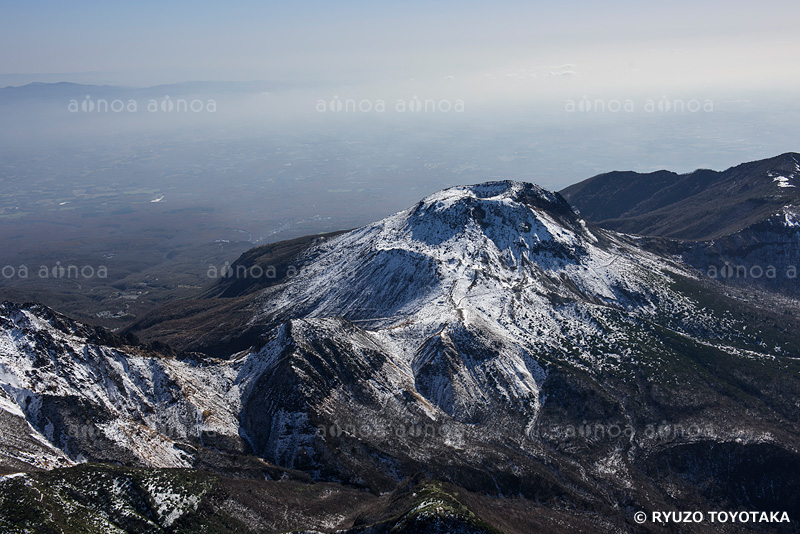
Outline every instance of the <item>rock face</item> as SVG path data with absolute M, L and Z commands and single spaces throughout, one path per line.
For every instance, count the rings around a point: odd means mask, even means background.
M 411 208 L 363 228 L 309 243 L 293 257 L 298 273 L 255 289 L 225 281 L 229 294 L 209 298 L 235 306 L 238 321 L 227 325 L 223 336 L 188 349 L 214 345 L 217 358 L 197 353 L 172 355 L 76 324 L 42 307 L 4 304 L 0 311 L 0 420 L 20 439 L 3 442 L 7 464 L 52 467 L 91 461 L 115 461 L 135 466 L 229 468 L 230 455 L 251 455 L 266 461 L 274 473 L 305 473 L 314 479 L 351 484 L 386 493 L 415 472 L 453 483 L 473 492 L 522 497 L 557 508 L 575 508 L 630 524 L 632 511 L 689 505 L 776 508 L 797 511 L 800 429 L 796 400 L 800 395 L 800 339 L 797 320 L 732 299 L 686 264 L 640 247 L 641 240 L 588 224 L 557 194 L 526 183 L 506 181 L 451 188 L 429 196 Z M 179 319 L 196 331 L 212 332 L 222 319 L 209 312 L 213 305 Z M 755 457 L 765 466 L 759 474 L 747 466 Z M 768 493 L 761 487 L 766 478 L 776 481 Z M 665 466 L 678 466 L 664 477 Z
M 25 420 L 18 423 L 21 429 L 27 424 L 26 439 L 40 444 L 41 451 L 28 462 L 37 467 L 68 465 L 85 461 L 104 461 L 158 467 L 191 467 L 191 455 L 179 443 L 200 442 L 204 431 L 215 423 L 204 420 L 204 411 L 213 410 L 225 390 L 213 388 L 211 381 L 221 378 L 203 372 L 203 368 L 130 345 L 114 337 L 99 338 L 89 329 L 38 305 L 21 306 L 4 303 L 0 309 L 0 341 L 3 376 L 2 391 L 5 413 Z M 235 417 L 224 424 L 236 426 Z
M 789 205 L 774 214 L 739 231 L 711 241 L 680 243 L 675 245 L 677 251 L 686 262 L 694 266 L 708 277 L 729 284 L 734 284 L 740 287 L 753 287 L 796 298 L 800 295 L 800 211 L 800 205 Z

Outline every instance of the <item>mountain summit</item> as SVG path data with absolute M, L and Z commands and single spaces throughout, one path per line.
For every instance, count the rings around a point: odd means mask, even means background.
M 799 344 L 770 314 L 720 296 L 692 269 L 668 257 L 641 249 L 639 240 L 588 224 L 558 195 L 531 184 L 505 181 L 450 188 L 430 195 L 412 207 L 370 225 L 338 235 L 311 240 L 289 260 L 298 273 L 254 292 L 239 285 L 240 295 L 191 304 L 202 312 L 178 312 L 144 320 L 138 333 L 150 339 L 152 323 L 162 332 L 196 332 L 188 350 L 214 346 L 215 354 L 230 359 L 218 347 L 250 345 L 232 359 L 259 371 L 247 376 L 248 388 L 241 388 L 240 434 L 254 453 L 279 465 L 351 480 L 355 477 L 380 489 L 394 483 L 384 467 L 397 474 L 418 468 L 471 485 L 470 457 L 496 465 L 495 478 L 541 469 L 523 458 L 546 443 L 583 442 L 586 437 L 565 435 L 582 424 L 618 424 L 633 431 L 624 444 L 596 443 L 597 461 L 621 465 L 668 452 L 645 435 L 646 426 L 664 421 L 703 429 L 713 421 L 713 435 L 708 444 L 734 439 L 740 424 L 718 414 L 721 406 L 736 413 L 739 400 L 718 393 L 737 381 L 751 354 L 785 365 Z M 746 380 L 755 391 L 771 382 L 757 366 Z M 776 413 L 749 421 L 754 429 L 781 418 Z M 258 264 L 257 252 L 245 256 L 234 267 Z M 387 440 L 386 435 L 428 429 L 400 440 Z M 221 323 L 221 308 L 229 318 L 233 306 L 238 322 Z M 275 248 L 263 247 L 264 257 L 273 257 Z M 626 449 L 639 460 L 622 460 Z M 796 388 L 791 378 L 780 387 Z M 451 473 L 459 465 L 465 476 Z
M 410 208 L 359 229 L 282 248 L 271 246 L 244 255 L 234 266 L 248 267 L 276 254 L 297 273 L 267 284 L 237 285 L 237 295 L 217 297 L 234 287 L 227 278 L 203 300 L 176 303 L 139 323 L 137 334 L 152 340 L 153 332 L 172 333 L 189 353 L 159 356 L 125 338 L 89 336 L 83 328 L 37 307 L 3 306 L 0 324 L 3 390 L 1 407 L 16 427 L 31 426 L 16 463 L 31 462 L 31 450 L 47 450 L 49 466 L 123 457 L 136 466 L 230 468 L 230 455 L 250 455 L 268 463 L 269 469 L 302 472 L 315 480 L 343 482 L 381 492 L 392 491 L 402 479 L 420 472 L 476 492 L 522 496 L 537 502 L 599 513 L 630 525 L 629 512 L 650 503 L 751 505 L 800 507 L 788 497 L 797 475 L 800 427 L 794 402 L 800 392 L 798 321 L 728 298 L 678 260 L 641 249 L 638 239 L 588 224 L 558 195 L 528 183 L 507 181 L 449 188 L 429 196 Z M 101 420 L 88 439 L 69 430 L 80 420 Z M 774 489 L 768 496 L 760 492 L 759 476 L 769 476 Z M 218 359 L 200 353 L 211 346 Z M 632 504 L 620 511 L 619 500 Z
M 303 266 L 300 275 L 284 285 L 267 291 L 257 320 L 270 322 L 291 316 L 320 317 L 334 315 L 379 326 L 391 326 L 408 320 L 417 313 L 436 318 L 436 324 L 448 318 L 462 322 L 479 319 L 497 321 L 502 317 L 512 323 L 513 298 L 559 299 L 620 304 L 622 287 L 627 294 L 638 290 L 651 292 L 650 283 L 637 283 L 633 271 L 650 269 L 633 263 L 658 261 L 652 256 L 638 253 L 633 260 L 619 255 L 629 244 L 602 231 L 593 233 L 561 196 L 531 184 L 507 181 L 446 189 L 425 198 L 415 206 L 383 220 L 323 242 L 298 259 Z

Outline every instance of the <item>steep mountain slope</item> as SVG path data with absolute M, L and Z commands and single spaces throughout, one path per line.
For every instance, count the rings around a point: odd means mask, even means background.
M 142 340 L 156 342 L 169 340 L 170 346 L 178 350 L 199 350 L 207 354 L 223 357 L 264 342 L 256 332 L 252 337 L 242 336 L 232 339 L 231 332 L 247 322 L 255 311 L 248 309 L 253 298 L 260 290 L 284 282 L 302 268 L 299 258 L 304 251 L 320 241 L 342 233 L 341 231 L 327 234 L 313 235 L 256 247 L 243 254 L 232 264 L 217 268 L 212 265 L 206 274 L 217 281 L 197 298 L 173 301 L 144 316 L 124 331 L 135 332 Z
M 673 253 L 711 278 L 745 287 L 753 287 L 795 297 L 800 295 L 800 286 L 797 282 L 797 268 L 800 263 L 800 226 L 797 215 L 800 210 L 800 193 L 795 182 L 800 179 L 800 154 L 788 153 L 771 159 L 743 164 L 721 172 L 701 170 L 685 175 L 662 172 L 646 174 L 614 172 L 600 175 L 569 187 L 562 192 L 587 218 L 608 229 L 650 236 L 664 236 L 678 240 L 666 243 L 651 240 L 650 246 Z
M 249 471 L 311 477 L 386 492 L 418 471 L 477 493 L 525 498 L 557 511 L 578 510 L 618 529 L 633 525 L 632 513 L 639 509 L 712 508 L 779 509 L 799 514 L 800 426 L 796 399 L 800 397 L 800 322 L 730 298 L 691 268 L 639 246 L 640 240 L 586 224 L 559 195 L 530 184 L 506 181 L 451 188 L 432 195 L 410 208 L 364 228 L 304 244 L 281 260 L 296 262 L 296 273 L 273 283 L 235 284 L 228 278 L 208 292 L 214 306 L 179 315 L 178 323 L 209 334 L 195 345 L 181 335 L 185 348 L 231 348 L 222 360 L 199 354 L 168 355 L 113 336 L 104 339 L 41 307 L 4 305 L 1 326 L 4 411 L 31 428 L 29 443 L 42 442 L 70 462 L 117 459 L 133 466 L 231 468 L 231 455 L 254 454 Z M 69 435 L 83 421 L 94 421 L 100 438 L 85 444 Z M 234 319 L 215 316 L 209 309 L 234 310 Z M 18 463 L 27 459 L 9 450 Z
M 631 171 L 614 171 L 601 174 L 572 185 L 559 192 L 565 199 L 580 210 L 581 215 L 593 221 L 602 221 L 620 218 L 627 213 L 637 211 L 637 206 L 646 202 L 658 193 L 675 185 L 683 178 L 679 174 L 664 170 L 648 173 L 639 173 Z M 614 202 L 609 202 L 610 198 L 614 198 Z
M 800 204 L 800 196 L 795 181 L 800 178 L 800 154 L 787 153 L 773 158 L 739 165 L 721 172 L 703 169 L 683 175 L 662 171 L 643 174 L 632 172 L 612 172 L 596 176 L 562 190 L 562 195 L 588 219 L 610 229 L 626 233 L 694 240 L 710 240 L 735 233 L 781 212 L 785 207 Z
M 223 369 L 219 375 L 195 362 L 177 360 L 71 321 L 39 305 L 21 306 L 4 303 L 0 309 L 0 344 L 4 417 L 16 416 L 18 428 L 28 430 L 14 437 L 44 444 L 38 455 L 17 457 L 35 467 L 65 466 L 86 461 L 114 461 L 154 467 L 189 467 L 194 464 L 192 448 L 181 446 L 179 442 L 202 444 L 206 433 L 225 435 L 238 442 L 236 417 L 229 412 L 220 381 L 226 379 Z

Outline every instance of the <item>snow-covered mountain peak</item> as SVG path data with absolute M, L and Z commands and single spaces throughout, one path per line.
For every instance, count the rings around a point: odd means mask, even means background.
M 652 305 L 641 306 L 643 302 L 675 300 L 669 289 L 671 281 L 661 271 L 674 269 L 670 264 L 634 246 L 627 238 L 587 226 L 561 196 L 531 184 L 509 181 L 450 188 L 430 195 L 412 207 L 383 220 L 325 241 L 309 250 L 303 259 L 304 267 L 298 276 L 265 292 L 250 325 L 280 323 L 299 317 L 318 319 L 340 317 L 370 331 L 390 345 L 406 364 L 418 357 L 417 350 L 431 335 L 447 335 L 446 325 L 452 325 L 456 332 L 487 331 L 501 345 L 525 352 L 533 351 L 533 345 L 559 345 L 571 335 L 570 328 L 586 330 L 586 316 L 603 313 L 604 309 L 625 309 L 646 315 L 654 313 Z M 463 343 L 471 344 L 466 335 L 458 334 Z
M 530 233 L 535 226 L 536 242 L 547 240 L 561 233 L 556 227 L 566 227 L 574 230 L 579 229 L 577 215 L 561 196 L 533 184 L 513 181 L 500 181 L 467 186 L 452 187 L 433 194 L 420 201 L 410 212 L 401 212 L 401 217 L 407 218 L 406 227 L 413 232 L 413 238 L 436 245 L 471 226 L 479 227 L 502 248 L 508 248 L 508 234 Z
M 288 284 L 283 298 L 269 300 L 265 312 L 270 315 L 282 308 L 286 317 L 310 314 L 317 317 L 340 316 L 355 320 L 403 315 L 450 300 L 446 295 L 487 284 L 502 294 L 513 284 L 537 282 L 547 273 L 558 278 L 556 271 L 590 260 L 592 255 L 603 264 L 611 263 L 613 257 L 560 195 L 529 183 L 503 181 L 445 189 L 428 196 L 414 206 L 385 219 L 321 243 L 306 254 L 302 273 Z M 604 288 L 603 295 L 613 294 Z
M 468 186 L 451 187 L 428 196 L 413 207 L 365 228 L 365 232 L 376 233 L 375 248 L 381 250 L 402 248 L 450 262 L 456 259 L 470 263 L 474 261 L 486 262 L 492 250 L 508 258 L 498 268 L 510 265 L 516 269 L 522 260 L 535 261 L 535 257 L 546 250 L 562 257 L 574 257 L 580 240 L 596 241 L 576 214 L 561 196 L 533 184 L 513 181 L 500 181 Z
M 441 202 L 461 200 L 467 198 L 473 198 L 491 200 L 508 200 L 519 202 L 532 203 L 533 199 L 538 199 L 542 202 L 548 202 L 559 207 L 565 203 L 558 194 L 547 190 L 535 184 L 510 180 L 494 181 L 471 185 L 454 186 L 437 192 L 423 199 L 420 203 L 428 205 Z

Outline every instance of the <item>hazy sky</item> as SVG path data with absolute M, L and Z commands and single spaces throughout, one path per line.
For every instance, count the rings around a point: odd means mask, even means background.
M 554 190 L 609 170 L 688 172 L 698 168 L 723 168 L 796 150 L 800 112 L 800 4 L 797 0 L 523 1 L 260 1 L 6 0 L 0 14 L 0 88 L 38 81 L 133 86 L 124 88 L 78 88 L 69 85 L 4 90 L 0 96 L 0 175 L 37 203 L 77 202 L 88 186 L 93 209 L 107 201 L 108 190 L 121 193 L 115 202 L 128 206 L 127 189 L 152 191 L 168 210 L 187 205 L 212 206 L 219 225 L 247 225 L 257 236 L 288 237 L 366 223 L 408 206 L 425 195 L 451 185 L 509 178 L 534 182 Z M 152 112 L 147 99 L 165 100 L 196 89 L 201 113 Z M 98 101 L 106 96 L 139 103 L 135 110 L 80 111 L 76 101 Z M 188 81 L 264 81 L 257 84 L 196 84 L 147 90 L 134 88 Z M 368 104 L 368 112 L 328 112 L 343 100 Z M 394 104 L 418 100 L 427 102 L 424 113 L 400 113 Z M 649 106 L 651 102 L 696 103 L 693 109 Z M 386 101 L 386 112 L 373 112 L 372 104 Z M 574 101 L 594 103 L 576 111 Z M 214 100 L 214 112 L 201 104 Z M 448 111 L 461 100 L 461 111 Z
M 800 3 L 794 0 L 593 1 L 529 2 L 421 1 L 230 1 L 77 1 L 32 0 L 5 3 L 0 20 L 0 87 L 38 81 L 125 85 L 141 87 L 192 80 L 265 81 L 275 88 L 233 102 L 220 93 L 208 95 L 219 100 L 219 112 L 187 117 L 207 122 L 205 136 L 246 121 L 257 129 L 274 126 L 286 136 L 285 125 L 370 140 L 405 132 L 401 142 L 435 146 L 428 163 L 452 170 L 464 165 L 465 154 L 485 163 L 487 175 L 518 176 L 555 188 L 609 169 L 689 171 L 699 167 L 722 168 L 796 149 L 800 108 Z M 66 98 L 52 107 L 34 106 L 35 116 L 6 121 L 6 137 L 21 146 L 46 134 L 86 142 L 76 131 L 102 136 L 183 126 L 184 117 L 141 112 L 99 115 L 68 113 Z M 343 99 L 394 102 L 416 98 L 465 103 L 466 113 L 433 113 L 413 116 L 420 124 L 406 124 L 408 115 L 393 113 L 323 114 L 316 103 Z M 571 113 L 567 103 L 583 99 L 600 102 L 633 102 L 637 113 Z M 713 111 L 648 113 L 647 101 L 713 101 Z M 507 146 L 509 154 L 493 154 L 487 145 Z M 383 150 L 378 142 L 369 153 L 379 156 Z M 410 150 L 406 165 L 419 156 Z
M 32 0 L 4 3 L 0 29 L 0 83 L 17 85 L 35 80 L 53 81 L 51 77 L 33 75 L 53 73 L 71 81 L 149 85 L 187 80 L 278 80 L 301 83 L 377 85 L 410 80 L 469 82 L 470 88 L 490 98 L 510 92 L 562 90 L 544 79 L 567 78 L 582 91 L 682 91 L 705 90 L 734 85 L 741 88 L 796 87 L 800 84 L 800 8 L 795 0 L 739 1 L 664 1 L 456 2 L 295 1 L 291 2 L 236 1 L 230 2 L 185 1 L 163 2 L 82 1 L 74 2 Z

